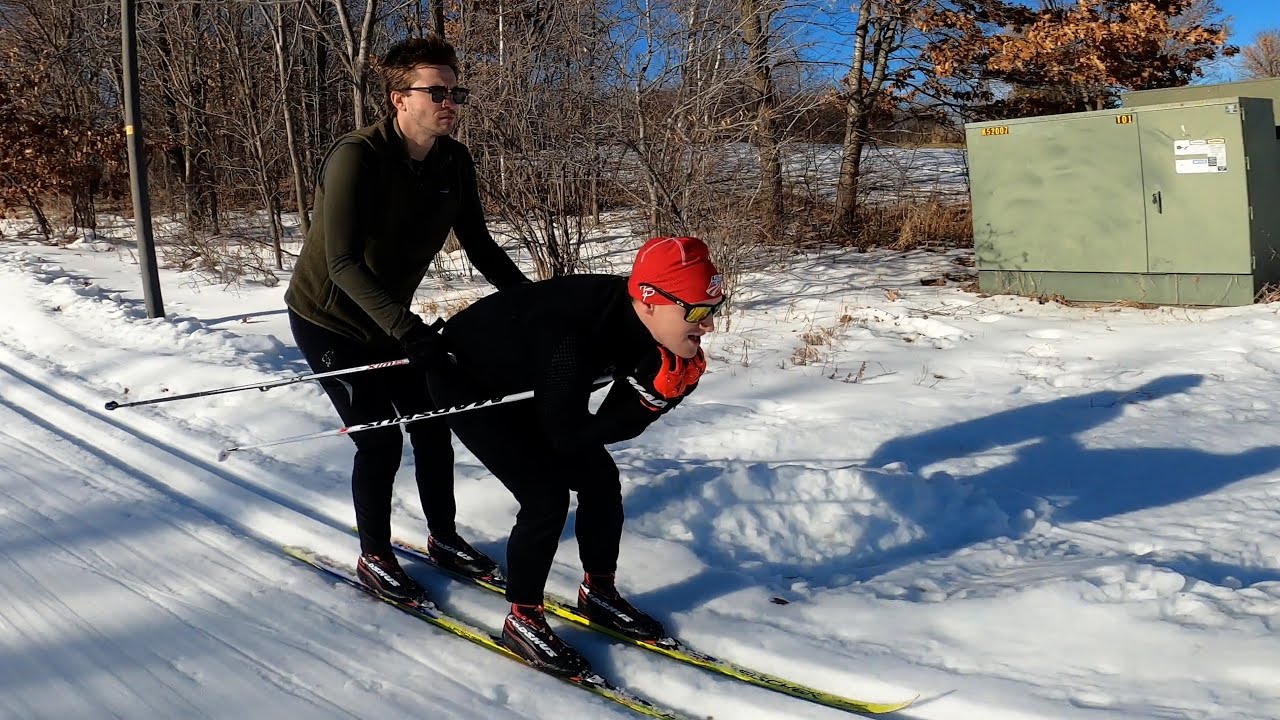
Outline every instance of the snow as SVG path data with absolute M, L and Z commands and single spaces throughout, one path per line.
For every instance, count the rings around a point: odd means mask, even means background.
M 1213 309 L 1066 306 L 919 283 L 955 271 L 960 252 L 810 253 L 742 276 L 729 314 L 707 341 L 711 370 L 696 394 L 643 436 L 613 448 L 623 474 L 628 517 L 618 581 L 634 600 L 705 652 L 841 694 L 883 702 L 921 695 L 904 719 L 1261 718 L 1279 717 L 1280 491 L 1277 306 Z M 341 424 L 319 388 L 307 383 L 108 411 L 102 405 L 278 379 L 307 372 L 288 329 L 282 298 L 287 282 L 208 285 L 193 273 L 162 271 L 166 318 L 147 319 L 127 230 L 117 227 L 60 248 L 14 239 L 14 222 L 5 221 L 0 257 L 0 658 L 0 718 L 633 717 L 627 711 L 425 625 L 290 560 L 277 547 L 293 543 L 353 561 L 349 440 L 338 436 L 215 457 L 225 447 L 333 429 Z M 837 718 L 849 715 L 693 669 L 577 629 L 560 627 L 604 675 L 693 718 Z M 501 557 L 516 503 L 458 444 L 459 524 L 480 549 Z M 474 624 L 497 628 L 505 611 L 503 600 L 407 564 L 441 602 Z M 454 309 L 490 291 L 453 256 L 423 285 L 422 304 Z M 423 543 L 426 531 L 405 456 L 393 512 L 398 535 Z M 549 589 L 572 596 L 580 572 L 572 530 L 566 530 Z M 609 257 L 598 268 L 622 271 L 626 240 L 591 246 Z

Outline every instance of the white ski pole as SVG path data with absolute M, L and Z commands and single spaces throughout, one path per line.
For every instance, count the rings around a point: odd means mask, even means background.
M 405 365 L 409 363 L 409 359 L 400 359 L 322 373 L 298 375 L 274 381 L 221 388 L 197 392 L 122 403 L 112 401 L 105 403 L 105 409 L 109 411 L 122 408 L 149 404 L 153 404 L 253 389 L 265 391 L 272 388 L 301 382 L 318 380 L 353 373 Z
M 394 425 L 402 425 L 421 420 L 469 411 L 528 399 L 534 397 L 534 390 L 529 390 L 511 394 L 393 418 L 369 423 L 365 423 L 319 432 L 264 442 L 234 446 L 221 450 L 217 458 L 219 462 L 225 461 L 232 452 L 281 445 L 329 436 L 344 435 L 366 430 Z M 592 383 L 599 386 L 612 380 L 611 376 L 603 376 Z

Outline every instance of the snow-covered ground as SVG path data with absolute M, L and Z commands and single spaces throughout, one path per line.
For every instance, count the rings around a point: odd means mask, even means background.
M 639 439 L 616 447 L 629 512 L 619 582 L 630 595 L 698 649 L 837 693 L 876 700 L 921 698 L 899 717 L 944 720 L 1039 718 L 1280 718 L 1280 649 L 1274 634 L 1280 609 L 1280 319 L 1275 305 L 1230 309 L 1070 307 L 919 284 L 958 268 L 952 253 L 808 255 L 741 277 L 731 312 L 709 339 L 710 373 L 692 398 Z M 10 225 L 0 254 L 0 718 L 630 718 L 626 711 L 433 629 L 281 556 L 278 545 L 295 543 L 354 560 L 349 493 L 350 440 L 334 437 L 215 458 L 219 448 L 339 427 L 319 387 L 303 384 L 107 412 L 104 404 L 277 379 L 306 371 L 287 328 L 280 285 L 205 286 L 188 274 L 164 272 L 165 319 L 145 319 L 137 266 L 126 244 L 104 241 L 54 248 L 14 239 Z M 710 675 L 573 628 L 562 629 L 604 675 L 690 716 L 728 719 L 849 717 L 843 713 Z M 460 445 L 457 469 L 460 527 L 478 546 L 500 557 L 516 504 Z M 444 604 L 478 624 L 497 627 L 504 601 L 408 564 Z M 423 307 L 456 307 L 490 288 L 453 271 L 424 284 Z M 408 468 L 398 484 L 394 522 L 399 535 L 422 542 L 426 531 Z M 571 529 L 562 544 L 550 587 L 572 595 L 579 572 Z M 614 265 L 625 272 L 626 247 L 602 245 Z

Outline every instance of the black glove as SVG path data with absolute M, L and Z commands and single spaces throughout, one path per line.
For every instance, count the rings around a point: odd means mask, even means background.
M 446 342 L 440 332 L 444 325 L 443 320 L 437 319 L 432 325 L 421 323 L 404 334 L 400 340 L 412 365 L 425 372 L 442 372 L 452 369 L 455 365 L 455 358 L 448 352 Z

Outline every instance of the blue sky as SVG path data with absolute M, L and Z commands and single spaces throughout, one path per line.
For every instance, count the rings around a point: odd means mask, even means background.
M 1270 29 L 1280 29 L 1280 7 L 1275 0 L 1218 0 L 1219 5 L 1227 16 L 1233 18 L 1230 24 L 1231 34 L 1228 40 L 1233 44 L 1241 46 L 1251 43 L 1259 31 Z

